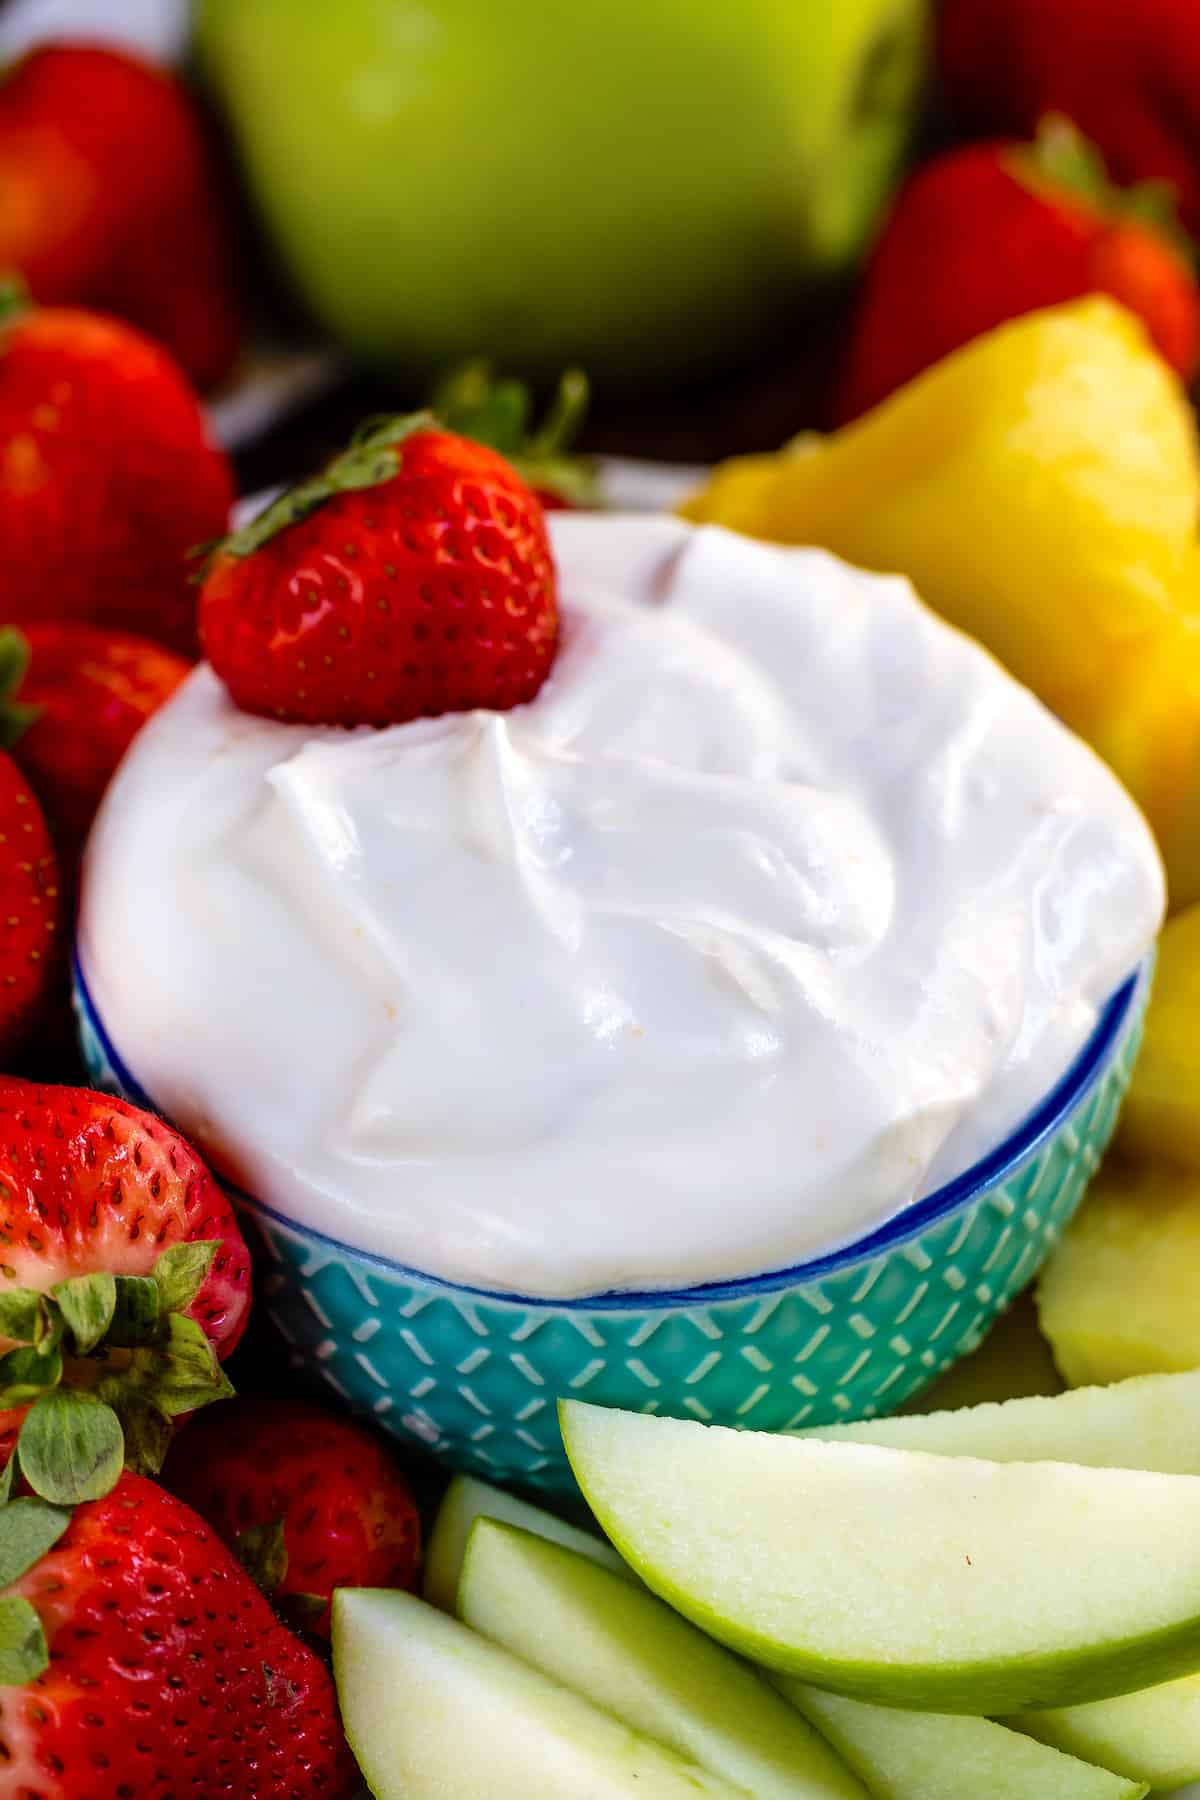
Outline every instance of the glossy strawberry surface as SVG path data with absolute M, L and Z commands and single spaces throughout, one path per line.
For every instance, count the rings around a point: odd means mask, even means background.
M 272 1590 L 286 1612 L 289 1596 L 324 1604 L 307 1606 L 307 1624 L 327 1636 L 330 1595 L 338 1586 L 415 1587 L 420 1567 L 420 1530 L 416 1506 L 407 1481 L 382 1442 L 362 1426 L 301 1401 L 253 1399 L 210 1408 L 176 1441 L 164 1478 L 232 1546 L 245 1531 L 281 1524 L 285 1565 Z
M 332 1679 L 322 1662 L 277 1620 L 267 1602 L 212 1531 L 185 1505 L 144 1477 L 126 1473 L 104 1499 L 79 1506 L 59 1542 L 0 1596 L 23 1596 L 39 1615 L 49 1650 L 49 1666 L 29 1681 L 0 1687 L 0 1790 L 8 1800 L 340 1800 L 357 1790 L 357 1776 L 342 1737 Z
M 192 665 L 161 645 L 128 633 L 71 621 L 34 624 L 23 630 L 30 659 L 16 699 L 35 714 L 13 746 L 13 758 L 26 773 L 53 825 L 60 847 L 68 846 L 73 860 L 78 856 L 106 786 L 137 731 L 187 676 Z
M 58 865 L 44 817 L 24 775 L 7 755 L 0 751 L 0 1016 L 0 1058 L 13 1056 L 34 1024 L 52 985 L 60 953 L 61 911 Z
M 352 449 L 313 484 L 304 484 L 276 503 L 262 526 L 237 535 L 218 553 L 203 585 L 200 620 L 205 651 L 239 708 L 264 715 L 307 724 L 384 725 L 471 708 L 508 709 L 534 697 L 549 670 L 556 645 L 558 620 L 555 573 L 541 506 L 510 465 L 490 448 L 429 427 Z
M 43 303 L 82 305 L 126 318 L 166 346 L 198 387 L 207 387 L 228 373 L 238 353 L 243 323 L 235 276 L 236 228 L 221 164 L 197 104 L 176 76 L 126 52 L 93 44 L 62 42 L 39 47 L 8 71 L 0 88 L 0 270 L 21 272 L 34 296 Z
M 73 619 L 137 633 L 187 653 L 195 649 L 195 565 L 188 552 L 224 532 L 233 493 L 232 473 L 222 453 L 210 441 L 198 401 L 170 356 L 134 329 L 103 316 L 70 309 L 31 310 L 0 323 L 0 517 L 3 521 L 3 554 L 0 558 L 0 624 Z

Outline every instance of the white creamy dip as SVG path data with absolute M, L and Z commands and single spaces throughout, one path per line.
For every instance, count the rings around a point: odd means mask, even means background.
M 565 639 L 550 680 L 530 706 L 349 733 L 281 725 L 237 712 L 204 667 L 141 733 L 109 793 L 89 854 L 80 928 L 80 959 L 98 1011 L 123 1059 L 157 1104 L 242 1186 L 297 1221 L 425 1271 L 481 1287 L 552 1296 L 681 1285 L 783 1267 L 853 1239 L 994 1148 L 1064 1071 L 1160 926 L 1164 883 L 1149 828 L 1106 767 L 983 652 L 925 610 L 904 581 L 865 575 L 818 551 L 774 548 L 666 519 L 554 517 Z

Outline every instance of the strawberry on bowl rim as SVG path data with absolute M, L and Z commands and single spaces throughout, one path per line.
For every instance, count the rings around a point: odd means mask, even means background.
M 312 725 L 381 726 L 478 707 L 506 710 L 534 697 L 550 669 L 558 629 L 555 573 L 541 505 L 510 464 L 494 450 L 441 428 L 432 413 L 370 421 L 322 472 L 286 490 L 262 512 L 211 549 L 200 592 L 200 630 L 206 653 L 239 708 L 269 717 Z

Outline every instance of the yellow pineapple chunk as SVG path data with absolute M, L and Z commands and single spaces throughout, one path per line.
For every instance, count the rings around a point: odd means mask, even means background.
M 1139 1156 L 1177 1162 L 1200 1172 L 1200 904 L 1175 915 L 1162 933 L 1155 986 L 1148 1013 L 1144 1041 L 1122 1117 L 1120 1144 L 1123 1151 Z M 1195 1304 L 1200 1312 L 1200 1283 Z
M 1096 296 L 1013 320 L 938 362 L 869 413 L 828 437 L 801 439 L 778 454 L 723 463 L 681 510 L 686 516 L 777 541 L 821 545 L 864 567 L 907 574 L 928 604 L 984 644 L 1111 764 L 1154 824 L 1168 869 L 1174 906 L 1200 899 L 1200 557 L 1196 548 L 1200 471 L 1195 421 L 1182 385 L 1154 349 L 1139 321 L 1107 298 Z
M 1163 1163 L 1134 1166 L 1114 1158 L 1105 1165 L 1078 1214 L 1044 1269 L 1037 1289 L 1040 1320 L 1062 1374 L 1072 1386 L 1105 1383 L 1144 1373 L 1178 1371 L 1200 1366 L 1200 1174 Z

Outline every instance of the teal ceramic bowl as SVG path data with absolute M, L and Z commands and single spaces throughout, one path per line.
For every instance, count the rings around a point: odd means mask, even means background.
M 978 1343 L 995 1317 L 1031 1279 L 1075 1210 L 1110 1138 L 1137 1052 L 1153 967 L 1150 958 L 1111 999 L 1084 1051 L 1036 1112 L 986 1160 L 860 1240 L 824 1257 L 761 1276 L 669 1292 L 613 1293 L 562 1302 L 462 1287 L 367 1254 L 291 1222 L 278 1211 L 231 1189 L 269 1256 L 262 1300 L 300 1367 L 315 1372 L 346 1404 L 454 1466 L 500 1482 L 570 1491 L 573 1485 L 560 1442 L 555 1404 L 560 1395 L 728 1425 L 783 1430 L 892 1411 Z M 152 1109 L 153 1097 L 122 1063 L 76 969 L 76 1001 L 84 1056 L 94 1084 Z

